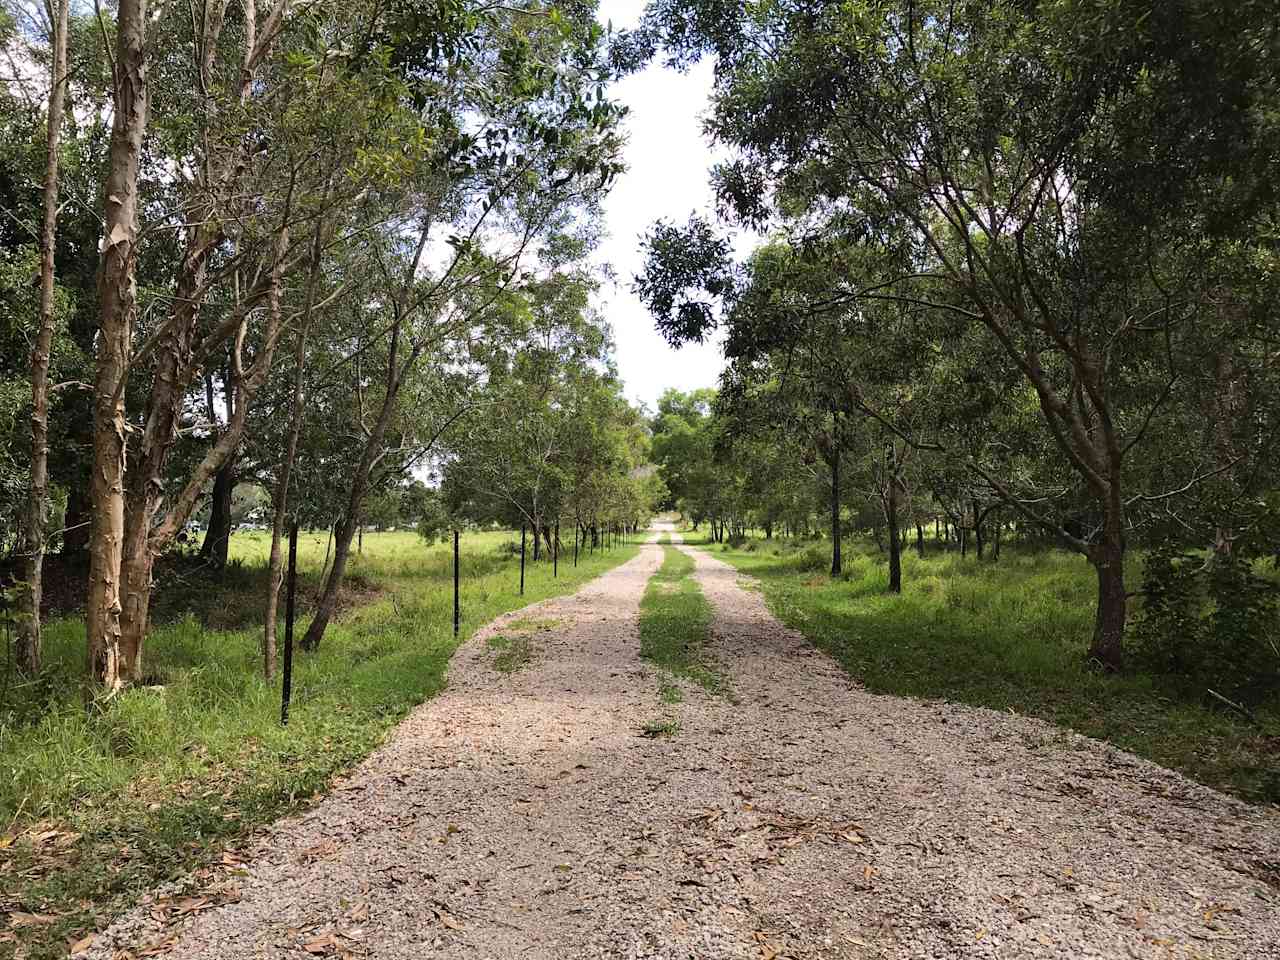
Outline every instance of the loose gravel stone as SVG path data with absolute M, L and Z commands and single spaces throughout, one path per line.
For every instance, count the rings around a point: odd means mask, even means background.
M 387 742 L 306 815 L 281 822 L 263 838 L 234 903 L 198 914 L 177 931 L 160 929 L 144 908 L 122 918 L 85 957 L 137 954 L 158 941 L 170 958 L 301 958 L 309 956 L 404 958 L 754 958 L 1280 958 L 1280 819 L 1274 809 L 1252 808 L 1123 752 L 1029 718 L 949 704 L 870 695 L 775 617 L 737 571 L 703 552 L 683 546 L 716 613 L 710 652 L 731 679 L 731 700 L 677 679 L 684 699 L 674 706 L 659 699 L 660 671 L 638 657 L 637 608 L 646 583 L 662 562 L 662 549 L 646 544 L 640 555 L 577 592 L 500 618 L 458 650 L 450 666 L 448 690 L 412 713 Z M 531 617 L 557 622 L 529 635 L 531 661 L 513 673 L 495 669 L 488 639 Z M 677 721 L 670 736 L 645 736 L 646 724 Z

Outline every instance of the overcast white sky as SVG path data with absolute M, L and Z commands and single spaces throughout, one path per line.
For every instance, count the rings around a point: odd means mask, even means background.
M 664 68 L 658 62 L 614 85 L 614 96 L 630 108 L 625 159 L 629 170 L 617 180 L 604 206 L 608 235 L 599 256 L 616 270 L 616 281 L 602 289 L 601 309 L 615 331 L 617 363 L 628 397 L 655 409 L 658 396 L 669 386 L 683 390 L 716 385 L 723 363 L 718 342 L 671 349 L 657 332 L 651 316 L 630 290 L 633 277 L 643 269 L 638 238 L 658 218 L 683 223 L 693 211 L 711 212 L 713 197 L 708 181 L 712 155 L 701 134 L 699 117 L 706 109 L 712 78 L 711 63 L 706 61 L 684 75 Z M 643 10 L 645 0 L 602 0 L 599 15 L 602 24 L 611 21 L 615 29 L 635 26 Z

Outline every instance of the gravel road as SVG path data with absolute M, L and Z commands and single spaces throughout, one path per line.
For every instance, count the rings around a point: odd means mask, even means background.
M 668 704 L 658 694 L 663 675 L 638 657 L 638 603 L 663 551 L 647 544 L 638 556 L 569 596 L 501 618 L 460 649 L 451 664 L 447 691 L 414 711 L 383 746 L 307 814 L 277 824 L 250 857 L 231 903 L 197 906 L 180 925 L 146 903 L 101 936 L 85 957 L 260 958 L 709 958 L 1280 958 L 1280 817 L 1274 809 L 1252 808 L 1115 749 L 1027 718 L 959 706 L 870 695 L 770 615 L 758 592 L 732 568 L 699 549 L 680 547 L 696 559 L 696 576 L 716 612 L 711 651 L 732 682 L 727 699 L 681 682 L 682 702 Z M 525 637 L 496 647 L 489 637 Z

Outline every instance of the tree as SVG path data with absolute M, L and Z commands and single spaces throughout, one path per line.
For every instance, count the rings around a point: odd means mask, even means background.
M 388 334 L 388 357 L 380 404 L 367 433 L 345 509 L 335 531 L 334 561 L 303 643 L 304 650 L 317 648 L 331 615 L 371 472 L 383 453 L 382 444 L 403 386 L 424 358 L 437 357 L 439 375 L 466 350 L 448 350 L 448 345 L 465 346 L 500 313 L 495 306 L 521 277 L 523 254 L 536 239 L 546 240 L 605 187 L 617 171 L 615 123 L 619 115 L 598 86 L 609 69 L 601 57 L 602 30 L 593 21 L 573 23 L 559 16 L 546 18 L 503 8 L 475 18 L 465 55 L 449 63 L 453 94 L 434 118 L 439 128 L 421 159 L 420 177 L 406 196 L 411 241 L 386 250 L 377 267 L 382 284 L 369 313 Z M 445 240 L 453 251 L 441 270 L 427 274 L 425 256 L 433 239 Z M 486 231 L 502 231 L 485 249 Z
M 668 499 L 663 506 L 679 509 L 692 523 L 695 530 L 711 512 L 712 495 L 717 483 L 713 460 L 712 405 L 715 399 L 715 390 L 701 389 L 685 393 L 669 388 L 659 399 L 657 412 L 652 422 L 653 441 L 652 456 L 661 473 L 668 490 Z
M 1276 91 L 1275 33 L 1259 27 L 1261 7 L 1206 2 L 1025 5 L 980 3 L 822 4 L 757 20 L 732 5 L 657 1 L 648 8 L 647 27 L 679 63 L 710 53 L 716 60 L 716 95 L 708 130 L 738 153 L 717 175 L 720 197 L 739 222 L 755 225 L 805 215 L 828 231 L 885 253 L 880 270 L 844 277 L 832 298 L 913 305 L 942 325 L 974 325 L 1017 371 L 1040 412 L 1041 426 L 1090 516 L 1084 524 L 1016 489 L 1016 477 L 993 470 L 987 458 L 952 449 L 942 429 L 915 436 L 889 410 L 867 402 L 864 411 L 911 445 L 958 458 L 1012 508 L 1087 558 L 1098 575 L 1098 604 L 1090 656 L 1111 667 L 1120 663 L 1127 602 L 1123 566 L 1132 508 L 1188 491 L 1214 473 L 1197 469 L 1169 490 L 1142 489 L 1150 465 L 1165 453 L 1150 441 L 1176 406 L 1180 370 L 1219 281 L 1205 252 L 1237 239 L 1255 246 L 1274 213 L 1257 163 L 1275 144 L 1276 126 L 1259 106 Z M 716 317 L 706 298 L 720 295 L 716 248 L 703 225 L 692 224 L 680 239 L 661 237 L 668 262 L 682 263 L 688 282 L 656 312 L 681 337 L 701 337 Z
M 121 569 L 125 531 L 125 460 L 126 428 L 124 393 L 127 384 L 132 334 L 137 315 L 136 272 L 138 231 L 138 174 L 147 119 L 148 94 L 146 58 L 147 0 L 120 0 L 117 8 L 116 39 L 112 78 L 112 128 L 108 173 L 104 188 L 103 242 L 99 275 L 99 332 L 95 381 L 94 452 L 90 483 L 92 511 L 89 586 L 85 617 L 91 678 L 109 691 L 120 687 L 126 678 L 121 671 Z
M 52 55 L 50 65 L 50 88 L 46 118 L 47 129 L 40 250 L 40 285 L 39 324 L 31 354 L 30 372 L 32 401 L 29 494 L 24 534 L 26 555 L 24 603 L 18 625 L 18 667 L 33 676 L 41 666 L 41 603 L 49 505 L 48 476 L 48 422 L 50 356 L 57 324 L 55 258 L 58 213 L 59 159 L 64 105 L 68 83 L 67 48 L 70 0 L 55 0 L 50 8 L 49 36 Z

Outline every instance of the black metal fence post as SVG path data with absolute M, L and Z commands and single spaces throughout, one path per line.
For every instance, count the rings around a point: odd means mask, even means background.
M 453 630 L 455 637 L 459 634 L 460 622 L 459 577 L 459 531 L 455 528 L 453 532 Z
M 558 518 L 554 526 L 553 555 L 553 578 L 558 578 L 558 548 L 560 540 L 560 523 Z
M 282 677 L 281 726 L 288 724 L 292 682 L 294 624 L 296 608 L 296 573 L 297 545 L 299 526 L 296 520 L 290 526 L 286 595 L 284 654 Z
M 577 521 L 575 519 L 575 534 L 573 562 L 576 569 L 578 563 L 579 541 L 579 526 Z
M 521 530 L 520 559 L 520 595 L 524 596 L 525 582 L 526 537 L 526 526 L 522 523 Z

